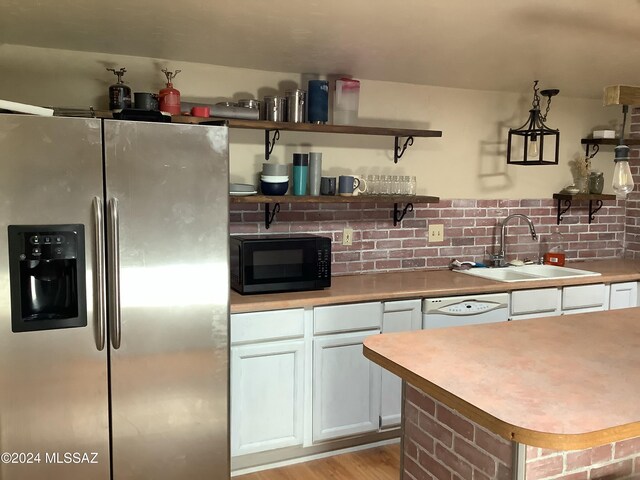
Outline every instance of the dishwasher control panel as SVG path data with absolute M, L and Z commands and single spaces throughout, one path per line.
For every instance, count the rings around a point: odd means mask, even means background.
M 485 294 L 435 298 L 423 300 L 423 328 L 427 329 L 507 321 L 509 313 L 509 293 L 499 293 L 497 294 Z
M 500 307 L 502 304 L 494 302 L 486 302 L 471 300 L 473 301 L 466 301 L 459 303 L 441 307 L 437 311 L 454 315 L 471 315 L 489 311 Z

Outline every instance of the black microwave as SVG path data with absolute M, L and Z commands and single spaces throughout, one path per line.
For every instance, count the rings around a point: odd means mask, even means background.
M 242 294 L 285 292 L 322 289 L 331 285 L 331 238 L 308 235 L 258 235 L 254 236 L 230 236 L 230 280 L 232 288 Z

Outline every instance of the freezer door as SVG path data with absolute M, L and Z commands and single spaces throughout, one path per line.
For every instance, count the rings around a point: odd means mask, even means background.
M 96 255 L 94 197 L 102 197 L 103 187 L 100 120 L 10 115 L 0 115 L 0 338 L 0 451 L 3 455 L 0 465 L 0 480 L 28 480 L 62 478 L 66 480 L 109 479 L 107 358 L 106 349 L 99 351 L 100 328 L 94 304 L 98 297 L 95 293 Z M 14 278 L 10 278 L 10 260 Z M 14 248 L 9 249 L 10 235 Z
M 114 121 L 104 123 L 107 191 L 110 287 L 112 428 L 113 476 L 118 480 L 150 478 L 168 480 L 229 478 L 228 403 L 228 135 L 225 127 Z

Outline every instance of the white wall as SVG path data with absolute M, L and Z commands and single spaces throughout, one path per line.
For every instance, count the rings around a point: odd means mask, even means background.
M 526 121 L 531 101 L 531 85 L 522 85 L 522 94 L 458 89 L 374 81 L 361 79 L 360 120 L 365 125 L 431 129 L 443 131 L 443 138 L 417 138 L 398 165 L 393 164 L 393 138 L 344 135 L 281 133 L 281 139 L 273 151 L 273 161 L 290 162 L 293 151 L 322 151 L 324 172 L 330 176 L 346 173 L 416 175 L 418 179 L 418 193 L 449 198 L 547 198 L 572 181 L 568 162 L 584 153 L 579 141 L 597 127 L 614 127 L 622 114 L 613 107 L 602 107 L 600 101 L 564 97 L 561 85 L 546 85 L 541 76 L 542 88 L 559 88 L 561 92 L 553 101 L 547 124 L 561 130 L 560 165 L 524 167 L 506 165 L 506 140 L 509 127 L 518 127 Z M 175 82 L 184 100 L 212 103 L 226 99 L 257 98 L 298 85 L 305 87 L 307 75 L 263 71 L 118 55 L 37 48 L 0 44 L 0 99 L 44 105 L 106 108 L 108 86 L 116 79 L 105 67 L 126 66 L 125 81 L 136 91 L 156 91 L 163 87 L 164 75 L 159 71 L 163 67 L 182 70 Z M 263 132 L 231 130 L 231 181 L 255 183 L 263 158 Z M 593 168 L 605 171 L 605 193 L 609 193 L 613 165 L 611 148 L 603 148 L 593 161 Z

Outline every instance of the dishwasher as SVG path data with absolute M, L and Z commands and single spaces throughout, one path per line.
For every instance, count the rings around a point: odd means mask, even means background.
M 471 295 L 424 299 L 422 307 L 423 314 L 422 321 L 422 329 L 429 329 L 487 323 L 507 321 L 509 317 L 509 293 L 504 293 L 491 294 Z

